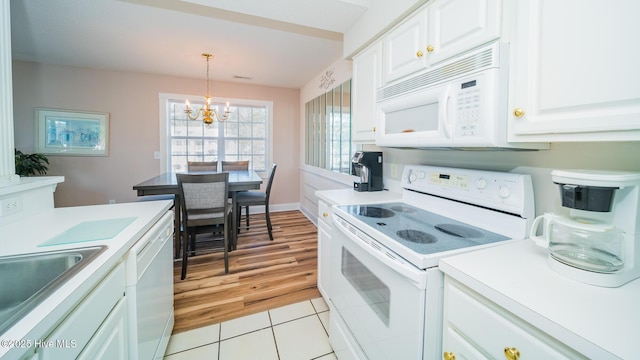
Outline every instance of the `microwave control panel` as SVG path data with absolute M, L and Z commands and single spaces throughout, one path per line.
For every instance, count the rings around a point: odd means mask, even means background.
M 478 136 L 482 130 L 480 127 L 481 121 L 481 88 L 480 90 L 481 83 L 480 78 L 457 83 L 456 104 L 456 118 L 454 132 L 454 137 L 461 137 Z

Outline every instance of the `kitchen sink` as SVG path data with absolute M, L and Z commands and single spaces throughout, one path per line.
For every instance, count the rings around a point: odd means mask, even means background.
M 95 246 L 32 254 L 19 255 L 0 257 L 0 313 L 0 334 L 2 334 L 68 280 L 76 274 L 108 247 L 104 246 Z

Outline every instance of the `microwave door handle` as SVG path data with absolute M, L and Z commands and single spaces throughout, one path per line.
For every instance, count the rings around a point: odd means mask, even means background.
M 451 121 L 449 118 L 450 113 L 449 110 L 449 101 L 451 97 L 452 87 L 451 83 L 446 86 L 439 99 L 439 118 L 440 124 L 444 132 L 446 138 L 449 139 L 451 138 Z

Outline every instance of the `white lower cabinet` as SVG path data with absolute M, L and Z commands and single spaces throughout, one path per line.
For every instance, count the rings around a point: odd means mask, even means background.
M 504 359 L 515 360 L 519 358 L 524 359 L 589 359 L 553 338 L 494 303 L 446 275 L 445 283 L 443 329 L 443 359 L 447 360 L 474 359 Z
M 126 301 L 120 300 L 99 329 L 81 353 L 78 359 L 94 360 L 101 359 L 105 360 L 114 359 L 124 359 L 128 357 L 127 333 Z
M 329 203 L 319 199 L 318 202 L 318 284 L 318 288 L 321 294 L 327 302 L 329 301 L 330 291 L 329 275 L 330 271 L 329 267 L 330 261 L 330 255 L 331 233 L 332 226 L 331 221 L 331 207 Z
M 125 274 L 124 263 L 120 262 L 79 304 L 46 339 L 47 346 L 37 351 L 41 360 L 74 359 L 78 358 L 87 359 L 107 359 L 126 358 L 128 348 L 126 336 L 126 310 L 124 298 L 125 286 Z

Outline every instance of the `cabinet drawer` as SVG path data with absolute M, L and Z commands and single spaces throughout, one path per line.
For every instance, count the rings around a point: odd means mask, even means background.
M 332 226 L 331 223 L 331 207 L 328 203 L 324 201 L 319 199 L 318 202 L 318 215 L 319 223 L 323 223 L 326 225 Z
M 445 285 L 445 303 L 444 342 L 443 351 L 464 353 L 464 349 L 455 345 L 461 341 L 456 341 L 456 335 L 488 358 L 504 358 L 504 348 L 514 348 L 518 350 L 523 358 L 534 359 L 586 359 L 586 358 L 565 345 L 554 339 L 471 290 L 448 279 Z M 474 358 L 473 353 L 468 353 L 466 358 Z
M 44 360 L 67 359 L 76 358 L 90 340 L 114 307 L 124 296 L 125 284 L 124 262 L 120 262 L 90 293 L 52 333 L 47 339 L 53 346 L 43 349 L 40 358 Z

